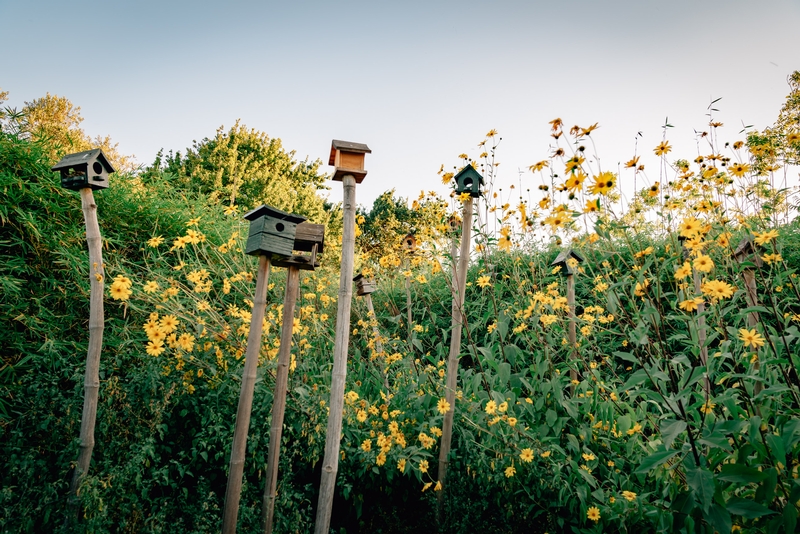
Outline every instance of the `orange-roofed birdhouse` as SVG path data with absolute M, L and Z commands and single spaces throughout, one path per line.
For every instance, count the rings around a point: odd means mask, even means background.
M 342 181 L 343 177 L 347 175 L 352 175 L 355 179 L 356 183 L 361 183 L 365 177 L 367 173 L 364 167 L 365 153 L 371 153 L 371 149 L 365 144 L 338 140 L 332 140 L 329 165 L 336 167 L 332 180 Z

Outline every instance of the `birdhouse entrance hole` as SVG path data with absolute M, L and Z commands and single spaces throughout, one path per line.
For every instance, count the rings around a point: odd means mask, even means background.
M 285 230 L 285 226 L 282 223 L 278 222 L 280 223 L 276 223 L 275 227 L 278 232 L 282 232 Z
M 94 162 L 92 167 L 94 171 L 95 174 L 101 174 L 103 171 L 103 167 L 101 163 L 96 161 L 97 162 Z
M 464 187 L 467 188 L 471 189 L 473 184 L 473 182 L 472 178 L 465 178 L 463 184 L 464 182 Z

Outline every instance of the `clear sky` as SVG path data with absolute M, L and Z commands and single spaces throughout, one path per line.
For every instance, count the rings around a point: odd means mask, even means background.
M 10 105 L 17 107 L 48 92 L 66 97 L 81 108 L 87 134 L 112 136 L 123 153 L 134 154 L 140 163 L 151 163 L 160 148 L 181 150 L 236 120 L 278 138 L 300 158 L 327 160 L 331 138 L 367 143 L 374 152 L 365 160 L 369 174 L 357 191 L 358 202 L 368 206 L 381 192 L 394 187 L 401 196 L 416 197 L 421 189 L 448 192 L 436 174 L 440 165 L 453 166 L 462 151 L 477 157 L 477 144 L 492 127 L 500 131 L 498 181 L 518 182 L 518 171 L 548 156 L 548 120 L 561 116 L 567 126 L 601 124 L 592 135 L 606 170 L 633 157 L 635 136 L 641 131 L 639 150 L 656 167 L 652 149 L 660 142 L 665 118 L 676 127 L 667 133 L 676 157 L 696 157 L 695 130 L 707 129 L 707 106 L 719 97 L 717 119 L 725 123 L 723 138 L 735 142 L 743 123 L 761 129 L 774 121 L 789 89 L 785 77 L 800 66 L 800 0 L 681 0 L 415 1 L 184 1 L 0 0 L 0 87 L 10 92 Z M 331 200 L 341 199 L 341 185 L 332 182 Z M 538 186 L 529 172 L 522 179 Z

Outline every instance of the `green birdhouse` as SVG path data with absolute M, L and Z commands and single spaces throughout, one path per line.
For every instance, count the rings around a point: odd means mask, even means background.
M 306 217 L 288 213 L 266 205 L 263 205 L 252 210 L 243 216 L 250 221 L 249 236 L 246 244 L 245 253 L 252 255 L 276 255 L 282 257 L 291 256 L 294 249 L 295 238 L 298 224 L 302 223 Z
M 320 265 L 317 260 L 317 255 L 322 253 L 324 244 L 324 225 L 303 222 L 297 225 L 296 230 L 293 247 L 293 251 L 301 251 L 310 252 L 310 255 L 294 254 L 287 257 L 273 258 L 272 265 L 287 268 L 295 267 L 302 270 L 313 270 Z
M 371 153 L 371 149 L 365 144 L 338 140 L 333 139 L 332 143 L 329 161 L 329 165 L 334 166 L 335 170 L 332 179 L 337 181 L 341 181 L 345 175 L 352 175 L 355 179 L 356 183 L 361 183 L 365 177 L 367 173 L 364 167 L 365 153 Z
M 360 273 L 352 279 L 356 283 L 357 295 L 360 296 L 364 296 L 372 293 L 377 290 L 377 284 L 373 278 L 367 278 L 361 273 Z
M 573 275 L 577 272 L 578 264 L 582 263 L 585 259 L 581 254 L 571 249 L 566 249 L 559 254 L 552 263 L 551 266 L 556 267 L 560 267 L 559 273 L 563 275 Z
M 454 177 L 456 185 L 456 194 L 468 193 L 473 197 L 477 197 L 481 196 L 481 187 L 484 183 L 483 177 L 469 164 Z
M 94 190 L 109 188 L 109 174 L 116 172 L 100 148 L 67 155 L 50 169 L 60 172 L 62 187 L 76 191 L 88 187 Z

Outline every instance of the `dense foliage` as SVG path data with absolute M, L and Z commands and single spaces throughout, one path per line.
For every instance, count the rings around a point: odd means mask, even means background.
M 636 154 L 624 167 L 641 185 L 625 203 L 619 175 L 603 170 L 586 148 L 595 126 L 565 131 L 559 119 L 550 123 L 557 148 L 531 169 L 540 198 L 507 198 L 493 188 L 497 134 L 491 130 L 474 161 L 464 154 L 459 163 L 482 169 L 488 185 L 473 224 L 478 234 L 463 311 L 466 322 L 455 407 L 447 406 L 444 387 L 451 320 L 451 244 L 459 237 L 448 219 L 458 213 L 459 200 L 425 192 L 409 206 L 389 192 L 359 216 L 359 270 L 378 279 L 374 317 L 361 297 L 354 297 L 343 436 L 333 526 L 337 532 L 765 532 L 795 532 L 800 494 L 800 375 L 800 292 L 796 278 L 800 262 L 796 185 L 789 184 L 788 151 L 774 149 L 775 159 L 764 161 L 762 145 L 792 147 L 800 140 L 791 126 L 720 146 L 718 125 L 711 120 L 707 154 L 670 163 L 667 138 L 656 149 L 659 180 L 650 180 Z M 239 209 L 269 197 L 267 170 L 250 185 L 237 177 L 249 153 L 240 146 L 269 146 L 272 140 L 238 126 L 138 175 L 116 174 L 109 189 L 96 193 L 108 280 L 97 439 L 91 471 L 81 486 L 81 529 L 87 532 L 207 532 L 219 529 L 244 351 L 251 317 L 255 260 L 241 252 L 247 228 Z M 0 474 L 0 529 L 4 532 L 64 532 L 69 474 L 77 455 L 89 286 L 80 202 L 50 171 L 54 142 L 8 126 L 0 132 L 0 417 L 5 468 Z M 276 507 L 277 532 L 307 532 L 312 528 L 326 424 L 338 282 L 340 215 L 315 196 L 321 182 L 314 165 L 309 180 L 278 144 L 283 179 L 309 185 L 307 214 L 330 225 L 321 269 L 301 275 Z M 258 532 L 285 275 L 272 269 L 239 521 L 241 532 Z M 444 412 L 455 408 L 455 436 L 446 487 L 437 483 L 436 462 Z M 551 263 L 565 247 L 580 253 L 562 267 Z M 574 271 L 575 307 L 570 308 L 567 269 Z M 405 246 L 407 233 L 415 234 L 416 247 Z

